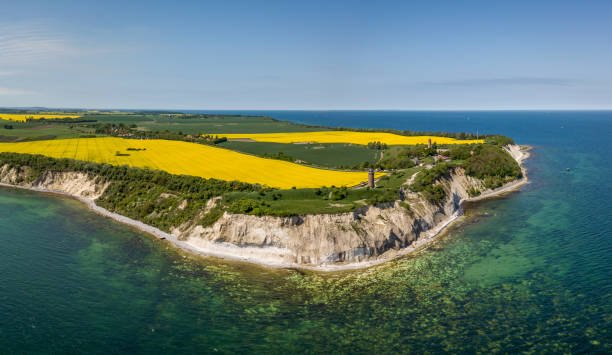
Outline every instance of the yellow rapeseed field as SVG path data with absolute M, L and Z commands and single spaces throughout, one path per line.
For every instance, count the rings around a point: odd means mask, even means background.
M 48 119 L 76 118 L 81 117 L 80 115 L 71 115 L 52 113 L 46 114 L 48 113 L 40 114 L 0 114 L 0 119 L 13 121 L 24 122 L 28 119 L 39 119 L 43 118 Z
M 348 143 L 366 145 L 370 142 L 375 142 L 379 141 L 391 145 L 406 145 L 427 144 L 430 138 L 432 143 L 445 144 L 461 144 L 484 143 L 484 140 L 459 140 L 452 138 L 433 136 L 404 136 L 390 133 L 378 132 L 331 131 L 323 131 L 319 132 L 272 133 L 250 134 L 214 134 L 220 137 L 226 137 L 229 139 L 250 139 L 262 142 L 287 143 L 300 143 L 305 142 L 328 143 Z
M 249 183 L 258 183 L 272 187 L 288 189 L 294 186 L 300 188 L 328 186 L 353 186 L 367 180 L 367 172 L 348 172 L 311 168 L 283 161 L 257 157 L 219 148 L 187 142 L 164 140 L 132 140 L 108 137 L 102 138 L 87 138 L 10 143 L 0 143 L 0 152 L 10 152 L 30 154 L 39 154 L 55 158 L 69 158 L 121 166 L 125 165 L 162 170 L 175 174 L 181 174 L 232 181 L 237 180 Z M 138 151 L 126 150 L 129 148 L 147 149 Z M 116 152 L 130 155 L 117 157 Z

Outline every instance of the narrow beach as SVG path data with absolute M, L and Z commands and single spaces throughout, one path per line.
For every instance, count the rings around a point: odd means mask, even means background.
M 74 199 L 83 203 L 93 212 L 153 236 L 158 239 L 168 241 L 171 245 L 191 254 L 207 257 L 211 257 L 234 261 L 244 262 L 272 268 L 293 268 L 327 272 L 332 271 L 351 270 L 367 268 L 425 249 L 463 214 L 463 210 L 461 209 L 439 223 L 410 245 L 389 256 L 383 256 L 379 259 L 347 264 L 332 264 L 315 266 L 293 263 L 274 262 L 253 256 L 240 256 L 236 251 L 242 251 L 246 248 L 253 249 L 261 249 L 254 247 L 241 247 L 227 243 L 218 243 L 212 248 L 203 248 L 195 246 L 185 241 L 179 240 L 176 236 L 144 223 L 110 211 L 95 204 L 94 200 L 70 194 L 60 191 L 0 183 L 0 187 L 13 188 L 51 194 Z M 529 157 L 529 146 L 521 146 L 516 149 L 508 149 L 509 154 L 519 163 L 523 173 L 523 177 L 476 197 L 461 200 L 458 205 L 463 206 L 465 202 L 472 202 L 497 197 L 510 192 L 515 191 L 528 182 L 527 172 L 523 165 L 523 161 Z

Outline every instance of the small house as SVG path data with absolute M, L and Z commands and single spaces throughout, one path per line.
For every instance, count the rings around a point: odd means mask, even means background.
M 443 155 L 437 154 L 439 155 L 434 156 L 434 159 L 436 162 L 440 160 L 444 161 L 448 161 L 451 159 L 448 157 Z

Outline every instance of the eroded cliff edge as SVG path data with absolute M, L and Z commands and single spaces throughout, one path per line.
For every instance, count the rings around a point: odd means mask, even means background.
M 95 200 L 103 194 L 108 185 L 85 173 L 71 172 L 46 172 L 34 181 L 27 182 L 28 167 L 14 168 L 5 165 L 0 168 L 0 183 L 37 190 L 66 194 L 80 199 L 88 204 L 94 211 L 173 242 L 177 246 L 190 252 L 251 262 L 272 266 L 293 267 L 303 267 L 327 270 L 368 266 L 407 253 L 425 244 L 462 213 L 462 202 L 490 197 L 516 188 L 527 181 L 524 169 L 522 178 L 494 190 L 486 190 L 482 181 L 466 175 L 462 168 L 455 168 L 450 175 L 437 182 L 444 188 L 447 198 L 441 204 L 431 204 L 420 194 L 412 192 L 407 187 L 401 188 L 398 200 L 383 204 L 362 207 L 351 213 L 308 215 L 285 217 L 260 216 L 225 213 L 215 223 L 207 227 L 198 224 L 196 219 L 173 228 L 170 234 L 130 219 L 105 210 L 95 205 Z M 505 148 L 516 161 L 520 164 L 529 155 L 518 146 L 512 145 Z M 478 197 L 470 198 L 469 191 L 482 191 Z M 211 199 L 207 208 L 213 208 L 216 199 Z

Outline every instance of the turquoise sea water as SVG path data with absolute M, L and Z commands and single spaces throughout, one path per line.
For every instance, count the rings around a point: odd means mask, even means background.
M 289 270 L 273 270 L 255 266 L 184 256 L 161 242 L 88 212 L 77 201 L 19 190 L 0 189 L 0 353 L 201 353 L 372 352 L 451 353 L 612 353 L 612 112 L 271 112 L 272 117 L 319 124 L 430 130 L 497 132 L 511 136 L 519 143 L 533 145 L 532 157 L 527 162 L 531 184 L 502 198 L 468 206 L 467 216 L 427 251 L 365 270 L 326 274 Z

